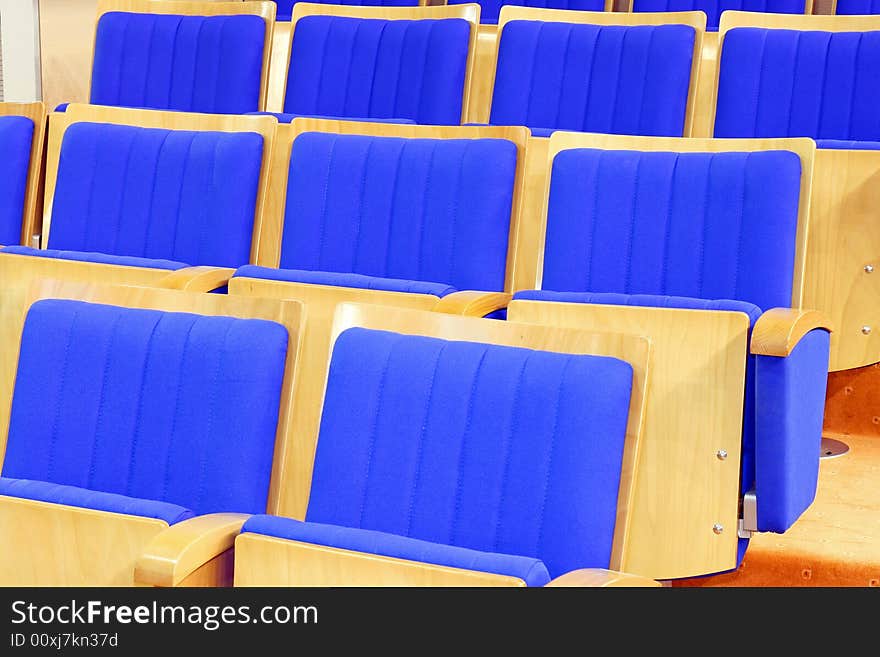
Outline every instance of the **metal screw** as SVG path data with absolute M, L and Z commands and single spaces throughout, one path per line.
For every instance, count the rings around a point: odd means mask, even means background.
M 864 271 L 869 274 L 873 272 L 874 268 L 873 265 L 869 264 L 868 264 L 864 266 Z
M 721 449 L 716 452 L 716 456 L 719 460 L 723 460 L 722 461 L 726 459 L 728 455 L 727 451 L 723 449 Z
M 866 325 L 861 328 L 861 332 L 865 335 L 869 335 L 873 329 L 869 326 Z
M 716 535 L 720 535 L 723 531 L 724 530 L 723 525 L 717 523 L 713 525 L 713 531 Z

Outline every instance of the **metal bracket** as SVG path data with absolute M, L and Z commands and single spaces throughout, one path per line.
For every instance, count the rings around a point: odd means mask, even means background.
M 758 531 L 757 522 L 757 502 L 754 490 L 750 490 L 744 495 L 742 503 L 742 513 L 743 517 L 738 521 L 738 528 L 737 533 L 738 537 L 748 539 L 753 533 Z

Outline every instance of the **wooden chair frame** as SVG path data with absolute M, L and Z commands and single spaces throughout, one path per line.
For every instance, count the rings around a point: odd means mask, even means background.
M 42 191 L 44 180 L 44 161 L 45 139 L 47 124 L 47 114 L 45 105 L 41 102 L 25 103 L 0 103 L 0 116 L 22 116 L 31 119 L 34 124 L 34 129 L 30 154 L 30 159 L 21 228 L 20 244 L 30 246 L 34 237 L 40 230 L 37 220 L 41 213 L 42 199 Z

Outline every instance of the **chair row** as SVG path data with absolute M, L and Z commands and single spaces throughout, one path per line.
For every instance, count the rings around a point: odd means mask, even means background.
M 24 285 L 52 278 L 211 290 L 228 286 L 228 294 L 297 300 L 306 308 L 297 365 L 304 371 L 325 372 L 333 319 L 341 303 L 357 302 L 479 316 L 505 308 L 509 319 L 649 336 L 654 342 L 651 393 L 664 401 L 646 407 L 644 455 L 658 465 L 645 469 L 634 509 L 648 528 L 658 526 L 656 498 L 693 510 L 683 535 L 697 541 L 718 524 L 717 551 L 706 552 L 699 572 L 716 572 L 735 566 L 738 541 L 753 531 L 784 531 L 811 502 L 817 477 L 830 323 L 802 307 L 815 143 L 811 140 L 707 140 L 554 133 L 548 151 L 532 150 L 524 127 L 443 127 L 300 119 L 279 126 L 273 117 L 204 115 L 74 105 L 51 116 L 44 251 L 12 246 L 0 252 L 0 278 Z M 674 541 L 647 549 L 643 558 L 664 560 L 661 578 L 693 575 L 691 554 Z M 312 435 L 318 428 L 321 383 L 299 385 L 301 434 Z M 693 473 L 717 495 L 678 490 L 664 474 L 697 455 Z M 537 195 L 543 211 L 526 214 L 527 198 Z M 528 163 L 529 153 L 543 153 L 544 161 Z

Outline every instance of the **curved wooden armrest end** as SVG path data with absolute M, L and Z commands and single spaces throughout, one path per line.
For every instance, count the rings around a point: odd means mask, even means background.
M 472 317 L 483 317 L 488 314 L 507 307 L 511 299 L 512 294 L 501 292 L 459 291 L 448 295 L 440 299 L 433 311 Z
M 758 320 L 753 328 L 750 347 L 752 354 L 782 357 L 789 356 L 801 339 L 810 331 L 816 329 L 823 329 L 833 331 L 831 320 L 819 311 L 807 309 L 773 308 L 763 313 Z

